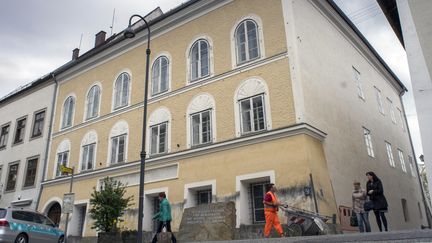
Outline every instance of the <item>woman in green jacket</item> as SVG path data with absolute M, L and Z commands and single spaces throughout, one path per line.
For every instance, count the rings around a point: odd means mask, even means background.
M 167 232 L 171 232 L 171 239 L 173 243 L 176 243 L 176 239 L 174 235 L 171 230 L 171 226 L 170 224 L 172 219 L 171 212 L 171 207 L 168 200 L 166 199 L 166 195 L 164 192 L 160 192 L 162 193 L 159 193 L 159 202 L 160 200 L 159 207 L 159 211 L 158 213 L 154 215 L 153 219 L 157 219 L 159 222 L 157 230 L 157 232 L 154 237 L 152 241 L 152 243 L 156 243 L 157 241 L 157 234 L 161 232 L 162 232 L 163 227 L 166 227 L 167 231 Z

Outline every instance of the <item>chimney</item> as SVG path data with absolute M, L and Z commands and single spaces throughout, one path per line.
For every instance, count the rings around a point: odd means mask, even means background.
M 73 51 L 72 60 L 76 60 L 79 56 L 79 49 L 77 48 L 76 47 Z
M 106 32 L 105 31 L 101 31 L 94 36 L 96 36 L 95 39 L 95 47 L 96 47 L 104 43 L 105 41 L 106 36 Z

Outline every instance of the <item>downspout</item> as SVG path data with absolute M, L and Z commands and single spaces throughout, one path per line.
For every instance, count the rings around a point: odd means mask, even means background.
M 45 178 L 47 166 L 49 155 L 49 149 L 51 144 L 52 126 L 53 128 L 54 111 L 56 98 L 57 96 L 58 82 L 54 73 L 51 73 L 51 77 L 52 77 L 55 83 L 55 86 L 53 94 L 50 119 L 48 133 L 48 138 L 45 150 L 45 154 L 42 178 L 41 182 L 44 182 L 46 178 Z M 41 183 L 36 203 L 36 210 L 38 210 L 39 205 L 42 192 L 43 188 L 43 184 Z
M 414 148 L 411 133 L 408 124 L 407 120 L 404 106 L 402 101 L 402 97 L 406 90 L 407 89 L 403 90 L 399 93 L 399 95 L 400 101 L 402 105 L 401 105 L 403 112 L 404 116 L 405 126 L 406 126 L 409 138 L 412 151 L 414 155 L 413 157 L 417 174 L 419 184 L 421 191 L 423 201 L 425 210 L 425 215 L 427 220 L 428 226 L 428 228 L 431 228 L 431 215 L 426 199 L 421 180 L 420 172 L 418 166 L 417 161 L 417 157 Z

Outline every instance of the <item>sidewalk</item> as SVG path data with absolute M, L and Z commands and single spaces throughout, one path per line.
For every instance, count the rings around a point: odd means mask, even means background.
M 401 231 L 383 232 L 363 233 L 365 234 L 355 233 L 349 234 L 329 235 L 298 237 L 275 238 L 267 239 L 258 239 L 254 240 L 250 239 L 246 240 L 226 241 L 213 241 L 210 243 L 236 242 L 234 243 L 301 243 L 310 243 L 333 242 L 337 243 L 348 242 L 375 242 L 402 243 L 425 242 L 432 242 L 432 230 L 407 230 Z

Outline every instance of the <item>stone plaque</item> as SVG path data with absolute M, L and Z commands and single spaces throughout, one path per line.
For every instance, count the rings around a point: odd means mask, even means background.
M 183 214 L 178 237 L 179 242 L 196 241 L 223 240 L 234 240 L 234 230 L 236 225 L 235 204 L 234 202 L 225 202 L 223 203 L 217 203 L 207 204 L 185 209 Z

